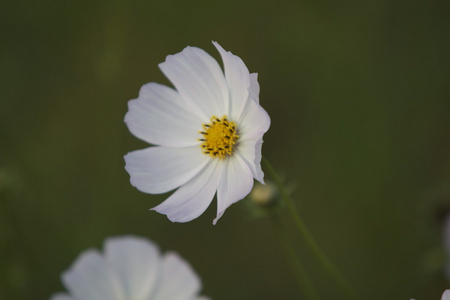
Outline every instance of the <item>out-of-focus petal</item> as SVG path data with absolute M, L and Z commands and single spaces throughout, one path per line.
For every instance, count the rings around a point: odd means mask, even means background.
M 159 251 L 156 245 L 144 239 L 131 236 L 107 239 L 104 246 L 105 252 L 105 258 L 117 275 L 122 286 L 126 299 L 146 299 L 158 283 L 162 267 L 160 261 L 160 256 Z
M 130 175 L 131 184 L 141 191 L 154 194 L 163 193 L 174 189 L 182 185 L 187 182 L 197 174 L 206 165 L 210 158 L 202 153 L 200 147 L 195 146 L 183 148 L 161 147 L 152 147 L 141 150 L 137 150 L 129 153 L 124 157 L 126 162 L 125 168 Z
M 203 50 L 195 47 L 186 47 L 182 52 L 172 55 L 167 56 L 166 61 L 159 65 L 160 69 L 173 84 L 183 99 L 189 103 L 191 107 L 207 121 L 212 116 L 228 110 L 229 102 L 229 96 L 227 84 L 222 71 L 216 60 Z
M 242 199 L 250 192 L 253 186 L 253 177 L 250 169 L 244 161 L 239 155 L 234 155 L 227 158 L 224 162 L 225 167 L 222 173 L 222 177 L 219 184 L 217 192 L 217 217 L 214 219 L 213 224 L 217 222 L 229 206 Z
M 200 136 L 198 131 L 202 129 L 202 122 L 200 118 L 192 112 L 177 92 L 170 88 L 156 83 L 150 83 L 142 86 L 138 98 L 128 102 L 128 111 L 125 117 L 125 122 L 132 133 L 137 137 L 149 143 L 163 146 L 182 147 L 199 145 L 198 139 Z
M 187 222 L 196 218 L 202 214 L 210 204 L 217 189 L 221 174 L 219 160 L 215 159 L 210 162 L 207 167 L 190 181 L 182 186 L 163 202 L 152 209 L 167 216 L 172 222 Z
M 198 293 L 201 287 L 200 279 L 186 261 L 173 252 L 161 257 L 158 246 L 147 239 L 131 236 L 108 238 L 105 242 L 103 255 L 93 250 L 88 250 L 82 253 L 69 270 L 65 271 L 62 276 L 63 283 L 70 293 L 58 293 L 52 296 L 50 300 L 121 300 L 128 299 L 155 300 L 193 300 L 200 299 Z
M 161 277 L 161 281 L 151 299 L 160 300 L 188 300 L 195 299 L 201 288 L 201 281 L 192 268 L 187 262 L 179 257 L 176 253 L 169 252 L 164 255 L 162 264 L 163 264 Z
M 50 299 L 51 300 L 75 300 L 72 297 L 65 293 L 56 293 L 58 294 L 54 294 Z
M 80 299 L 113 300 L 119 300 L 124 299 L 124 294 L 119 281 L 110 265 L 108 265 L 103 257 L 96 250 L 87 250 L 76 260 L 71 269 L 63 273 L 62 278 L 64 284 L 74 299 Z
M 217 42 L 212 42 L 221 55 L 224 65 L 225 77 L 228 84 L 230 95 L 230 106 L 228 116 L 231 120 L 238 120 L 240 117 L 246 105 L 249 95 L 249 88 L 251 83 L 250 74 L 244 62 L 239 57 L 234 55 L 230 52 L 223 49 Z
M 450 300 L 450 289 L 446 289 L 448 290 L 445 290 L 442 296 L 442 300 Z

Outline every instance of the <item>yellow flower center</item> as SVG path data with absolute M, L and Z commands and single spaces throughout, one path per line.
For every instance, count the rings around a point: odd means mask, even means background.
M 229 121 L 225 115 L 220 120 L 217 116 L 212 116 L 209 124 L 203 124 L 203 131 L 198 132 L 204 136 L 200 139 L 203 153 L 208 155 L 212 157 L 218 157 L 222 159 L 228 155 L 232 155 L 233 149 L 239 137 L 237 134 L 236 126 L 235 122 Z

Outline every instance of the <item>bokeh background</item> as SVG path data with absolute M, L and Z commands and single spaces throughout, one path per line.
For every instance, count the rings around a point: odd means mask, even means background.
M 0 3 L 0 299 L 48 299 L 52 293 L 63 290 L 59 274 L 69 267 L 81 251 L 91 247 L 100 248 L 105 237 L 126 234 L 145 236 L 157 242 L 163 251 L 175 250 L 191 263 L 203 280 L 203 293 L 214 299 L 302 299 L 269 219 L 254 217 L 243 200 L 229 209 L 215 227 L 211 224 L 217 207 L 214 202 L 203 216 L 187 224 L 173 224 L 164 216 L 148 210 L 168 196 L 143 194 L 132 187 L 124 167 L 123 154 L 148 146 L 130 134 L 123 121 L 129 99 L 136 98 L 141 85 L 151 81 L 170 84 L 156 66 L 168 55 L 180 52 L 186 45 L 197 46 L 220 58 L 210 41 L 216 40 L 226 49 L 240 56 L 252 72 L 259 73 L 262 104 L 271 116 L 272 125 L 265 137 L 263 153 L 295 189 L 293 193 L 299 212 L 322 247 L 355 287 L 362 299 L 437 299 L 450 284 L 443 276 L 445 254 L 442 248 L 442 220 L 450 204 L 450 58 L 450 7 L 448 1 L 389 0 L 215 1 L 138 0 L 134 1 L 29 1 L 19 0 Z M 321 269 L 293 229 L 291 238 L 323 299 L 344 299 L 339 290 Z M 282 217 L 289 223 L 289 215 L 282 211 Z

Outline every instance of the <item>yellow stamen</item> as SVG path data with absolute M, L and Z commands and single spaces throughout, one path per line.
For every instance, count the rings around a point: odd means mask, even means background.
M 226 157 L 227 155 L 231 155 L 233 151 L 233 148 L 239 138 L 239 134 L 238 136 L 235 122 L 227 120 L 227 116 L 223 116 L 220 120 L 217 116 L 212 116 L 209 124 L 203 124 L 203 131 L 198 132 L 204 136 L 199 140 L 203 142 L 201 144 L 202 152 L 212 157 L 218 157 L 222 159 Z

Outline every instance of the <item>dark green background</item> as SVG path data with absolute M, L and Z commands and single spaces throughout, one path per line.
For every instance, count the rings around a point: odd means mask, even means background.
M 214 299 L 302 299 L 268 219 L 252 219 L 243 201 L 229 208 L 216 227 L 212 225 L 216 207 L 215 203 L 198 219 L 186 224 L 173 224 L 164 216 L 147 210 L 167 197 L 143 194 L 132 187 L 124 167 L 123 154 L 148 146 L 130 134 L 123 122 L 128 100 L 137 97 L 140 86 L 151 81 L 169 84 L 157 67 L 166 55 L 180 52 L 186 45 L 197 46 L 220 58 L 210 40 L 215 40 L 244 60 L 251 72 L 258 72 L 261 89 L 261 103 L 271 116 L 272 125 L 265 137 L 263 153 L 296 189 L 293 195 L 300 213 L 323 248 L 356 288 L 362 299 L 438 299 L 448 284 L 442 275 L 443 260 L 440 219 L 450 203 L 450 58 L 449 1 L 332 1 L 328 0 L 284 1 L 52 1 L 2 1 L 0 10 L 0 299 L 47 299 L 53 293 L 63 289 L 59 277 L 81 251 L 91 247 L 99 248 L 106 237 L 130 233 L 151 238 L 164 250 L 175 250 L 188 260 L 202 278 L 205 294 Z M 299 238 L 294 241 L 323 299 L 343 299 L 339 291 L 315 261 Z

